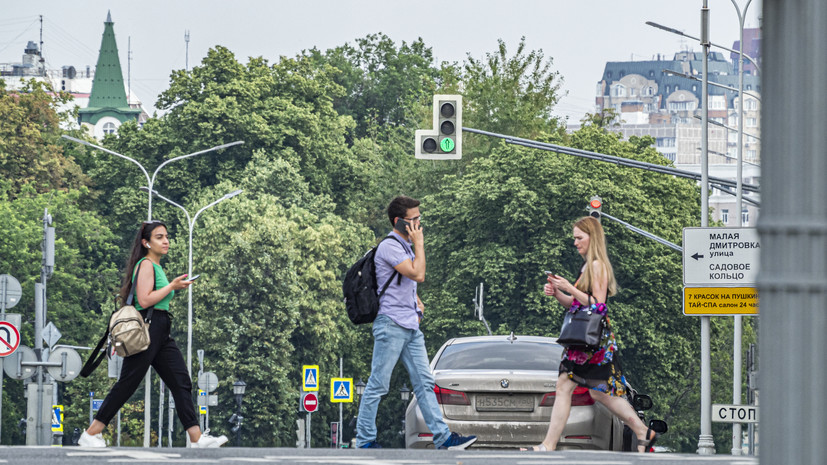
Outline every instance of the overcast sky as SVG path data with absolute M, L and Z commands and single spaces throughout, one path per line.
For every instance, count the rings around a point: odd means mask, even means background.
M 648 60 L 659 54 L 671 58 L 676 51 L 689 48 L 700 51 L 697 42 L 644 25 L 649 20 L 699 37 L 702 0 L 549 0 L 541 1 L 499 0 L 385 1 L 313 0 L 290 1 L 148 0 L 133 2 L 48 0 L 44 1 L 0 0 L 0 63 L 19 62 L 28 40 L 39 41 L 39 15 L 43 15 L 43 52 L 50 69 L 72 64 L 79 69 L 95 65 L 107 12 L 111 11 L 124 74 L 126 80 L 128 40 L 131 36 L 132 59 L 131 70 L 133 92 L 151 109 L 158 94 L 168 86 L 170 70 L 185 68 L 185 30 L 190 30 L 189 67 L 199 64 L 209 48 L 218 44 L 228 47 L 242 63 L 250 56 L 263 56 L 272 61 L 314 47 L 325 50 L 377 32 L 385 33 L 398 44 L 422 37 L 439 61 L 463 61 L 469 53 L 476 59 L 496 50 L 497 40 L 502 38 L 512 52 L 524 35 L 529 49 L 542 49 L 564 79 L 563 88 L 566 93 L 555 112 L 577 123 L 584 113 L 593 111 L 596 85 L 607 61 Z M 738 39 L 739 21 L 732 0 L 708 0 L 711 18 L 710 41 L 729 47 Z M 746 27 L 758 27 L 762 0 L 751 2 L 746 17 Z M 736 0 L 742 11 L 748 0 Z

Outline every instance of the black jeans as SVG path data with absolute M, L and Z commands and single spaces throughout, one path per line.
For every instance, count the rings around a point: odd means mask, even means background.
M 185 430 L 199 424 L 192 398 L 192 385 L 182 353 L 170 336 L 171 320 L 167 311 L 154 309 L 150 326 L 150 346 L 146 351 L 124 358 L 120 378 L 108 393 L 95 417 L 96 420 L 108 425 L 117 412 L 130 398 L 141 383 L 149 367 L 153 367 L 170 390 L 174 399 L 177 413 Z M 145 318 L 146 309 L 140 312 Z

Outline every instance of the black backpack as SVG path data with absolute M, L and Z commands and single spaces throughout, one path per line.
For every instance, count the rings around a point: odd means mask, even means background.
M 381 291 L 377 296 L 378 285 L 376 276 L 375 255 L 378 245 L 372 248 L 349 269 L 344 279 L 342 288 L 344 296 L 344 301 L 348 316 L 354 324 L 372 323 L 376 319 L 379 308 L 379 298 L 383 295 L 394 278 L 398 276 L 397 285 L 401 283 L 402 275 L 395 270 L 383 287 Z M 397 238 L 391 235 L 384 238 L 379 242 L 392 238 L 401 243 Z

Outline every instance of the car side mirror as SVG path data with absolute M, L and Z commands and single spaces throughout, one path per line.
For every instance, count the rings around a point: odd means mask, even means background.
M 641 411 L 650 410 L 653 406 L 652 398 L 647 395 L 642 394 L 638 394 L 634 396 L 633 405 L 636 410 Z
M 668 430 L 668 426 L 666 422 L 662 420 L 656 420 L 654 419 L 649 421 L 649 428 L 659 434 L 665 434 Z

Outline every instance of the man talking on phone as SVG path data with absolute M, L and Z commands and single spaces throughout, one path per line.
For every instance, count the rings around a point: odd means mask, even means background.
M 390 279 L 394 279 L 380 298 L 378 315 L 373 325 L 374 344 L 370 376 L 360 402 L 357 426 L 357 448 L 382 448 L 376 441 L 377 433 L 375 422 L 379 401 L 388 391 L 392 371 L 400 358 L 407 371 L 425 421 L 433 436 L 435 447 L 439 449 L 465 449 L 476 440 L 476 436 L 465 437 L 450 431 L 444 421 L 434 393 L 434 380 L 431 373 L 423 335 L 419 328 L 419 324 L 424 315 L 424 305 L 417 294 L 417 283 L 424 282 L 426 266 L 423 233 L 418 200 L 403 195 L 393 199 L 386 210 L 393 229 L 388 235 L 397 240 L 385 240 L 380 243 L 375 254 L 376 279 L 380 290 Z

